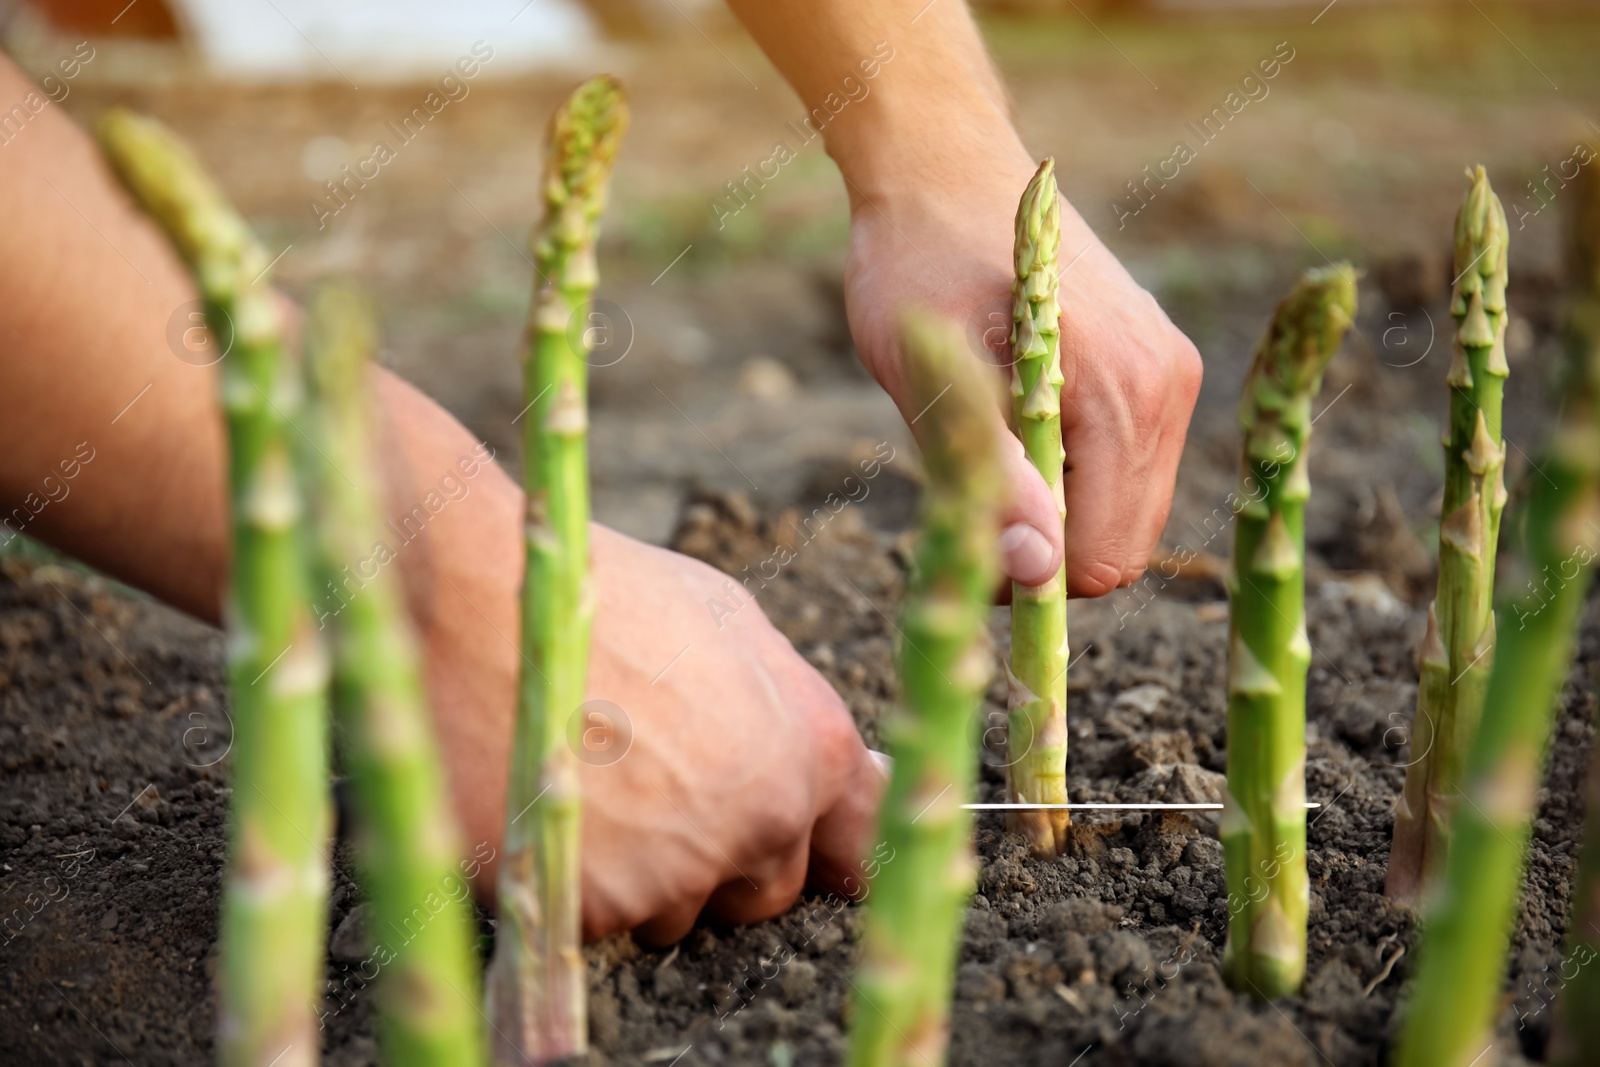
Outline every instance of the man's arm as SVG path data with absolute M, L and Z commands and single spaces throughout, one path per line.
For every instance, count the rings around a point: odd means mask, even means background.
M 1005 91 L 963 0 L 818 0 L 814 2 L 773 2 L 769 0 L 728 0 L 730 5 L 809 109 L 822 107 L 827 120 L 820 132 L 845 178 L 853 210 L 880 199 L 897 201 L 907 193 L 937 191 L 956 196 L 1007 162 L 1028 157 L 1011 126 Z M 850 102 L 831 116 L 825 104 L 830 94 Z
M 864 363 L 909 418 L 913 417 L 894 328 L 899 307 L 915 302 L 948 314 L 991 341 L 1008 330 L 1011 244 L 1016 204 L 1036 165 L 1009 120 L 1004 92 L 964 0 L 729 0 L 729 4 L 822 124 L 822 135 L 845 180 L 853 217 L 845 293 L 851 329 Z M 1067 204 L 1062 206 L 1062 260 L 1070 264 L 1061 284 L 1063 373 L 1062 425 L 1066 449 L 1066 560 L 1069 588 L 1075 595 L 1100 595 L 1139 577 L 1167 519 L 1178 462 L 1202 372 L 1197 352 Z M 1017 445 L 1007 444 L 1007 474 L 1013 497 L 1002 538 L 1007 573 L 1018 581 L 1036 583 L 1052 574 L 1062 558 L 1063 539 L 1050 494 Z M 886 46 L 893 56 L 869 81 L 859 64 L 880 56 Z M 833 115 L 828 95 L 850 100 Z M 996 350 L 990 359 L 1005 365 L 1007 353 Z
M 224 489 L 225 446 L 213 368 L 178 358 L 197 293 L 159 232 L 116 186 L 87 135 L 48 104 L 0 154 L 0 200 L 8 214 L 0 239 L 0 513 L 12 520 L 0 539 L 24 531 L 214 624 L 219 618 L 230 547 Z M 746 922 L 785 911 L 810 872 L 832 889 L 850 874 L 868 839 L 882 779 L 838 697 L 755 608 L 716 623 L 704 605 L 721 594 L 724 576 L 694 561 L 596 527 L 593 542 L 597 610 L 588 693 L 621 706 L 632 721 L 633 748 L 611 767 L 582 767 L 585 830 L 582 861 L 586 934 L 639 927 L 647 938 L 675 940 L 708 905 L 726 920 Z M 385 438 L 390 513 L 398 530 L 431 489 L 451 497 L 447 507 L 428 511 L 421 533 L 394 547 L 424 646 L 425 670 L 440 748 L 468 846 L 499 847 L 517 675 L 522 494 L 448 413 L 395 376 L 379 370 L 373 382 Z M 35 87 L 0 57 L 0 102 L 21 101 Z M 492 863 L 478 884 L 493 887 Z

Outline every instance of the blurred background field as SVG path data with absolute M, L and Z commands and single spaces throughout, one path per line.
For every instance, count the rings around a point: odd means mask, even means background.
M 899 419 L 854 362 L 839 293 L 848 223 L 843 187 L 819 140 L 801 147 L 793 131 L 807 109 L 716 3 L 488 0 L 449 6 L 207 0 L 13 4 L 4 25 L 9 51 L 42 75 L 85 39 L 94 51 L 61 103 L 84 122 L 115 102 L 158 114 L 191 139 L 281 258 L 277 275 L 296 294 L 328 275 L 351 274 L 377 293 L 389 363 L 448 406 L 515 468 L 516 350 L 532 274 L 523 246 L 534 212 L 540 126 L 559 94 L 583 72 L 610 68 L 629 82 L 636 110 L 604 232 L 594 446 L 597 515 L 652 542 L 666 540 L 686 496 L 699 486 L 746 491 L 768 506 L 795 502 L 861 439 L 903 441 Z M 1398 3 L 1062 3 L 988 5 L 980 14 L 1029 147 L 1058 157 L 1063 191 L 1202 349 L 1209 370 L 1193 448 L 1231 453 L 1231 406 L 1251 342 L 1293 271 L 1327 257 L 1350 256 L 1367 269 L 1362 329 L 1335 388 L 1360 380 L 1346 404 L 1381 393 L 1388 409 L 1437 417 L 1448 345 L 1428 342 L 1445 325 L 1450 225 L 1468 163 L 1486 163 L 1513 219 L 1514 359 L 1548 341 L 1558 267 L 1559 202 L 1556 175 L 1580 142 L 1600 145 L 1600 12 L 1594 4 Z M 1437 486 L 1435 434 L 1403 416 L 1375 430 L 1403 444 L 1392 488 L 1414 520 Z M 476 41 L 494 55 L 409 144 L 390 134 Z M 1293 56 L 1209 143 L 1196 136 L 1202 119 L 1273 53 Z M 768 157 L 779 139 L 797 145 L 797 158 L 739 206 L 725 186 Z M 370 156 L 375 141 L 393 142 L 397 155 L 338 206 L 323 185 Z M 1198 152 L 1135 216 L 1132 190 L 1182 139 Z M 1186 479 L 1175 521 L 1226 490 L 1197 468 Z M 1531 435 L 1535 415 L 1514 403 L 1508 434 Z M 1518 396 L 1534 403 L 1541 389 L 1524 374 Z M 892 47 L 916 48 L 916 26 Z

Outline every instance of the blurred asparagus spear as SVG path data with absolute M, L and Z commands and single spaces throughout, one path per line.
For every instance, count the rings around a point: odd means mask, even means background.
M 1053 159 L 1045 159 L 1026 188 L 1016 215 L 1013 294 L 1013 417 L 1027 455 L 1053 492 L 1063 526 L 1065 518 L 1060 398 L 1063 379 L 1060 367 L 1059 310 L 1056 298 L 1060 236 L 1059 201 Z M 1066 804 L 1067 721 L 1066 716 L 1068 647 L 1065 568 L 1039 586 L 1012 585 L 1012 655 L 1007 677 L 1010 709 L 1008 766 L 1010 803 Z M 1065 809 L 1008 812 L 1009 828 L 1027 837 L 1035 856 L 1056 856 L 1065 846 L 1070 814 Z
M 330 586 L 339 588 L 353 570 L 358 584 L 333 618 L 334 707 L 355 789 L 362 860 L 378 930 L 408 931 L 410 937 L 380 974 L 380 1037 L 384 1063 L 396 1067 L 470 1067 L 484 1062 L 472 922 L 457 864 L 461 850 L 434 744 L 419 667 L 422 657 L 409 624 L 399 579 L 372 553 L 381 540 L 379 473 L 366 370 L 376 344 L 370 309 L 353 289 L 325 289 L 314 303 L 305 335 L 320 463 L 317 498 L 321 569 Z
M 1509 371 L 1504 352 L 1509 231 L 1504 211 L 1481 165 L 1469 172 L 1471 186 L 1456 218 L 1453 313 L 1458 323 L 1450 375 L 1450 422 L 1445 439 L 1446 469 L 1437 594 L 1429 614 L 1411 743 L 1414 760 L 1408 769 L 1402 803 L 1397 814 L 1386 882 L 1386 894 L 1417 906 L 1425 888 L 1441 877 L 1450 839 L 1450 825 L 1466 757 L 1479 722 L 1493 658 L 1495 619 L 1493 608 L 1494 573 L 1501 515 L 1506 500 L 1501 419 L 1504 384 Z
M 1468 1062 L 1467 1051 L 1487 1044 L 1522 881 L 1524 852 L 1560 691 L 1566 675 L 1596 553 L 1600 551 L 1600 178 L 1590 166 L 1570 186 L 1567 240 L 1568 275 L 1571 280 L 1557 424 L 1537 474 L 1528 474 L 1524 573 L 1515 575 L 1501 618 L 1505 625 L 1477 741 L 1471 751 L 1466 794 L 1483 812 L 1461 808 L 1442 905 L 1425 932 L 1416 989 L 1402 1048 L 1403 1064 Z M 1600 1061 L 1600 982 L 1593 961 L 1600 944 L 1600 778 L 1591 778 L 1589 811 L 1567 937 L 1568 959 L 1580 964 L 1559 997 L 1549 1062 L 1575 1067 Z M 1433 1035 L 1423 1030 L 1453 1003 L 1460 1005 L 1453 1035 Z
M 1347 263 L 1308 271 L 1276 310 L 1245 383 L 1239 418 L 1244 433 L 1239 510 L 1229 591 L 1231 608 L 1228 662 L 1227 791 L 1219 836 L 1224 845 L 1231 918 L 1223 966 L 1232 987 L 1264 999 L 1297 992 L 1304 978 L 1309 891 L 1305 849 L 1305 686 L 1311 652 L 1304 620 L 1304 509 L 1310 493 L 1308 462 L 1312 400 L 1356 310 L 1355 274 Z
M 1550 1062 L 1567 1067 L 1580 1067 L 1600 1061 L 1600 974 L 1594 960 L 1600 953 L 1600 748 L 1590 754 L 1589 809 L 1578 866 L 1578 884 L 1573 889 L 1573 916 L 1566 927 L 1566 960 L 1560 976 L 1566 983 L 1556 1000 L 1554 1033 L 1550 1036 Z M 1574 283 L 1566 335 L 1568 382 L 1581 381 L 1581 395 L 1564 394 L 1576 419 L 1587 408 L 1587 444 L 1582 439 L 1582 430 L 1565 429 L 1576 459 L 1587 448 L 1590 494 L 1598 493 L 1594 462 L 1600 454 L 1600 178 L 1592 167 L 1580 171 L 1570 197 L 1571 219 L 1566 236 L 1568 275 Z M 1590 556 L 1600 545 L 1600 520 L 1591 511 L 1587 531 Z M 1576 974 L 1566 975 L 1567 966 L 1576 966 Z
M 498 875 L 499 925 L 487 984 L 495 1063 L 547 1063 L 586 1050 L 587 1035 L 579 876 L 579 795 L 575 752 L 568 746 L 567 726 L 584 701 L 593 601 L 589 578 L 586 317 L 597 278 L 595 244 L 607 181 L 628 116 L 623 89 L 616 79 L 602 75 L 580 84 L 550 119 L 542 188 L 545 215 L 530 238 L 537 276 L 524 367 L 524 466 L 526 565 L 522 597 L 522 671 L 510 777 L 504 854 Z
M 320 1044 L 312 1005 L 320 999 L 328 882 L 326 854 L 331 828 L 327 750 L 328 660 L 312 616 L 302 494 L 294 463 L 293 423 L 303 396 L 298 368 L 283 347 L 280 308 L 266 277 L 270 259 L 195 157 L 170 131 L 156 121 L 117 108 L 103 117 L 97 133 L 105 153 L 128 188 L 164 230 L 197 277 L 213 339 L 226 348 L 221 364 L 221 401 L 228 438 L 233 571 L 225 608 L 234 739 L 228 862 L 224 876 L 220 939 L 218 1047 L 221 1062 L 242 1067 L 312 1065 L 319 1059 Z
M 989 599 L 999 573 L 997 555 L 1000 473 L 991 406 L 998 400 L 983 369 L 966 352 L 959 330 L 922 314 L 906 319 L 904 337 L 914 389 L 927 409 L 917 428 L 929 477 L 921 508 L 922 537 L 902 616 L 901 707 L 886 731 L 894 767 L 880 814 L 879 837 L 888 851 L 872 884 L 854 1005 L 849 1063 L 852 1067 L 926 1067 L 944 1062 L 953 977 L 964 906 L 972 890 L 975 867 L 970 850 L 971 815 L 961 808 L 976 779 L 969 733 L 992 669 L 986 623 Z

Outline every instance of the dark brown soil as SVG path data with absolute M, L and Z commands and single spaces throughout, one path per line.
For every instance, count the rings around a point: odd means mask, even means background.
M 1380 1064 L 1415 943 L 1415 917 L 1380 896 L 1394 799 L 1401 782 L 1420 616 L 1369 573 L 1312 578 L 1309 795 L 1325 803 L 1311 823 L 1312 958 L 1306 995 L 1262 1007 L 1227 991 L 1216 970 L 1227 910 L 1214 820 L 1171 814 L 1079 820 L 1071 859 L 1035 862 L 994 816 L 980 816 L 977 843 L 983 862 L 957 978 L 953 1064 Z M 70 567 L 10 560 L 0 578 L 0 845 L 3 850 L 0 1063 L 193 1063 L 209 1059 L 215 926 L 228 762 L 219 634 Z M 780 920 L 738 930 L 699 928 L 676 950 L 649 953 L 618 937 L 590 951 L 593 1038 L 604 1062 L 692 1064 L 833 1064 L 843 1049 L 860 909 L 809 897 Z M 1112 600 L 1075 605 L 1071 787 L 1078 800 L 1214 800 L 1221 783 L 1225 612 L 1218 589 L 1194 580 L 1143 601 Z M 787 541 L 797 556 L 757 600 L 847 699 L 869 741 L 894 694 L 892 619 L 901 587 L 903 538 L 879 525 L 905 519 L 915 487 L 902 464 L 859 506 L 847 507 L 810 541 L 793 510 L 763 519 L 742 499 L 706 495 L 686 510 L 676 544 L 735 573 Z M 1557 961 L 1581 814 L 1577 797 L 1593 719 L 1591 680 L 1600 657 L 1600 618 L 1590 610 L 1540 813 L 1502 1028 L 1508 1063 L 1540 1053 L 1550 1020 L 1537 990 Z M 330 1063 L 373 1063 L 371 997 L 361 981 L 360 899 L 341 848 L 330 922 L 326 1048 Z M 985 749 L 984 798 L 998 798 L 1002 775 Z M 994 631 L 1003 648 L 1006 612 L 996 609 Z

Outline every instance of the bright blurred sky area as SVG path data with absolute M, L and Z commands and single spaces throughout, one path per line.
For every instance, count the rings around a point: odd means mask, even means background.
M 465 54 L 477 40 L 487 42 L 494 50 L 493 67 L 502 73 L 581 52 L 599 39 L 591 18 L 574 0 L 253 0 L 172 0 L 172 6 L 213 70 L 239 77 L 267 79 L 338 75 L 400 79 L 444 70 Z

